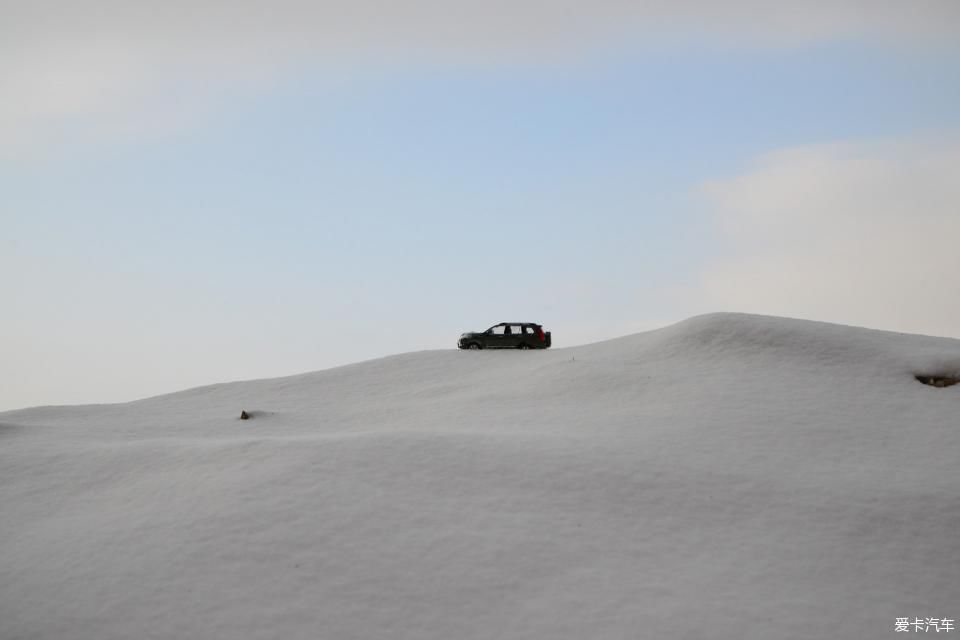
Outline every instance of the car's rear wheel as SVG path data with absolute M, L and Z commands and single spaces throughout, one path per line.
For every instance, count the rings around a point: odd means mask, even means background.
M 523 350 L 527 350 L 531 348 L 530 347 L 528 344 L 524 343 L 524 344 L 519 345 L 519 349 Z

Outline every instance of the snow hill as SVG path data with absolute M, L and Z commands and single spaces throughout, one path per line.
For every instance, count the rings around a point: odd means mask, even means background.
M 734 314 L 711 314 L 655 331 L 573 348 L 525 352 L 422 351 L 291 377 L 210 386 L 124 404 L 34 408 L 0 414 L 0 639 L 369 639 L 878 638 L 893 635 L 896 617 L 960 619 L 960 385 L 939 390 L 916 382 L 913 374 L 960 372 L 960 340 L 897 334 L 814 322 Z M 238 420 L 242 408 L 254 413 L 252 421 Z

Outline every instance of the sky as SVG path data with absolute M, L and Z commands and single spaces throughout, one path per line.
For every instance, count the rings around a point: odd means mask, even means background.
M 805 318 L 904 332 L 960 337 L 960 251 L 960 40 L 960 4 L 949 1 L 717 2 L 385 2 L 53 0 L 40 3 L 0 2 L 0 410 L 36 405 L 126 401 L 204 384 L 299 373 L 405 351 L 454 347 L 458 334 L 504 321 L 537 321 L 553 332 L 556 347 L 584 343 L 663 326 L 703 312 L 739 311 Z

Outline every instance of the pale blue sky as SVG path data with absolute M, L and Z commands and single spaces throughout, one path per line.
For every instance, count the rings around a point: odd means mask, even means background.
M 780 46 L 764 42 L 624 44 L 547 60 L 518 54 L 484 64 L 429 56 L 363 59 L 336 67 L 307 57 L 249 82 L 225 83 L 205 92 L 193 76 L 167 78 L 161 108 L 140 105 L 104 115 L 81 113 L 29 123 L 37 135 L 0 158 L 0 214 L 3 226 L 0 291 L 6 303 L 0 409 L 43 403 L 116 401 L 226 380 L 294 373 L 412 349 L 453 347 L 458 333 L 507 319 L 543 322 L 562 346 L 649 328 L 696 313 L 743 306 L 730 297 L 703 294 L 701 280 L 737 246 L 722 230 L 705 184 L 734 185 L 782 150 L 951 139 L 960 128 L 960 49 L 948 43 L 915 44 L 849 34 Z M 960 334 L 958 324 L 905 326 L 899 319 L 848 312 L 820 318 L 828 305 L 766 308 L 759 289 L 751 309 L 904 330 Z M 133 126 L 110 127 L 140 109 Z

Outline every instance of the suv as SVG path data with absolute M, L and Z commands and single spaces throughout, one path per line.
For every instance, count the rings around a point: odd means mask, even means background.
M 480 333 L 471 332 L 462 334 L 458 341 L 458 348 L 465 349 L 506 348 L 529 349 L 545 349 L 551 346 L 551 332 L 544 332 L 541 325 L 533 323 L 499 323 Z

